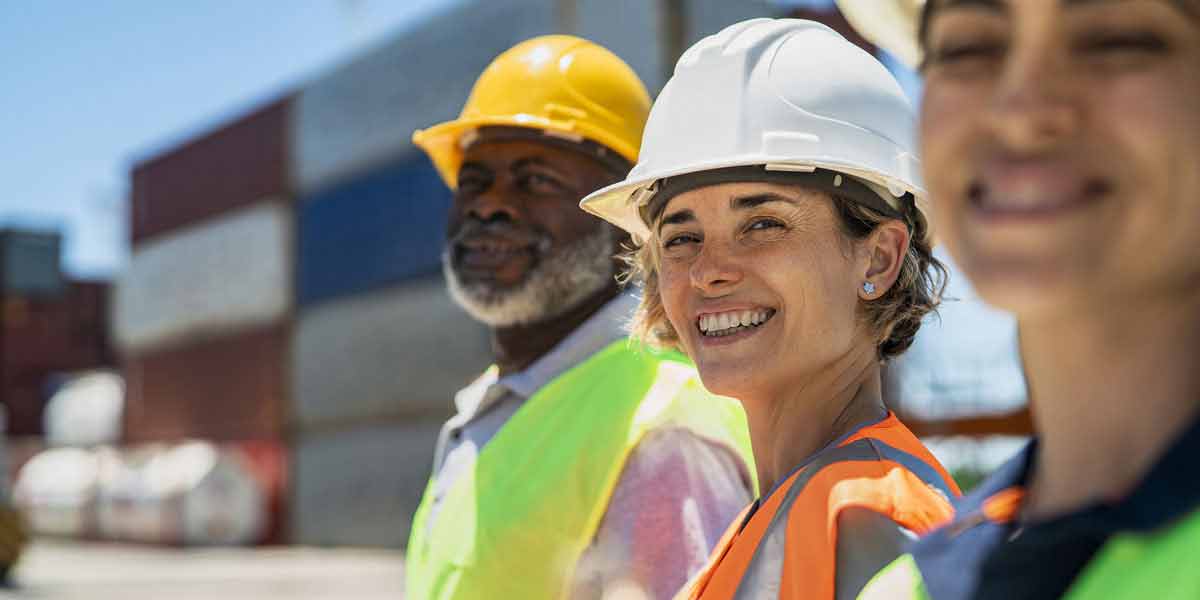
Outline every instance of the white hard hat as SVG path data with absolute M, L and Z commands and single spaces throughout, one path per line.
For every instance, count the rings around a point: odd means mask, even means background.
M 833 173 L 839 186 L 844 173 L 869 188 L 902 213 L 901 197 L 924 198 L 914 147 L 914 111 L 899 84 L 878 60 L 821 23 L 791 19 L 754 19 L 731 26 L 698 42 L 684 53 L 651 110 L 638 162 L 625 180 L 584 197 L 580 207 L 645 240 L 650 232 L 640 213 L 662 180 L 680 175 L 755 165 L 765 166 L 766 171 Z
M 891 53 L 910 67 L 915 67 L 920 63 L 921 55 L 918 38 L 919 20 L 927 0 L 836 0 L 839 10 L 850 24 L 866 39 L 877 46 Z

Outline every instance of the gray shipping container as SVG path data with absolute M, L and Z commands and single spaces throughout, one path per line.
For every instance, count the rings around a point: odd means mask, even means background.
M 59 297 L 66 290 L 66 283 L 61 267 L 61 234 L 54 232 L 42 232 L 12 229 L 0 230 L 0 288 L 6 295 L 52 297 Z
M 441 422 L 437 420 L 424 420 L 404 424 L 374 425 L 324 433 L 299 435 L 294 438 L 290 469 L 291 485 L 288 507 L 291 543 L 307 545 L 344 545 L 401 548 L 406 546 L 413 518 L 431 470 L 434 448 Z

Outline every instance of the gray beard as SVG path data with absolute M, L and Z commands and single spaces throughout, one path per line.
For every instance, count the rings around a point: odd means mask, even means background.
M 477 320 L 493 327 L 502 327 L 531 324 L 552 319 L 565 313 L 612 283 L 615 273 L 612 255 L 615 237 L 611 228 L 602 226 L 595 232 L 542 259 L 523 281 L 512 287 L 498 289 L 488 283 L 476 282 L 463 282 L 453 268 L 451 252 L 447 248 L 442 255 L 443 273 L 451 296 L 457 304 Z

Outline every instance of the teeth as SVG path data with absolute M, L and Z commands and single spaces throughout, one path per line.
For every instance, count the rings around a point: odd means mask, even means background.
M 734 311 L 717 314 L 710 314 L 702 315 L 698 320 L 697 325 L 703 334 L 718 337 L 735 333 L 743 329 L 759 325 L 769 318 L 771 311 L 767 309 L 757 310 Z

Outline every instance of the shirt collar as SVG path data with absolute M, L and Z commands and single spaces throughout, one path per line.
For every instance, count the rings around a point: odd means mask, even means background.
M 638 303 L 638 296 L 628 292 L 621 294 L 603 306 L 550 350 L 521 371 L 506 375 L 495 382 L 525 398 L 529 398 L 537 391 L 566 371 L 607 346 L 627 335 L 626 326 Z

